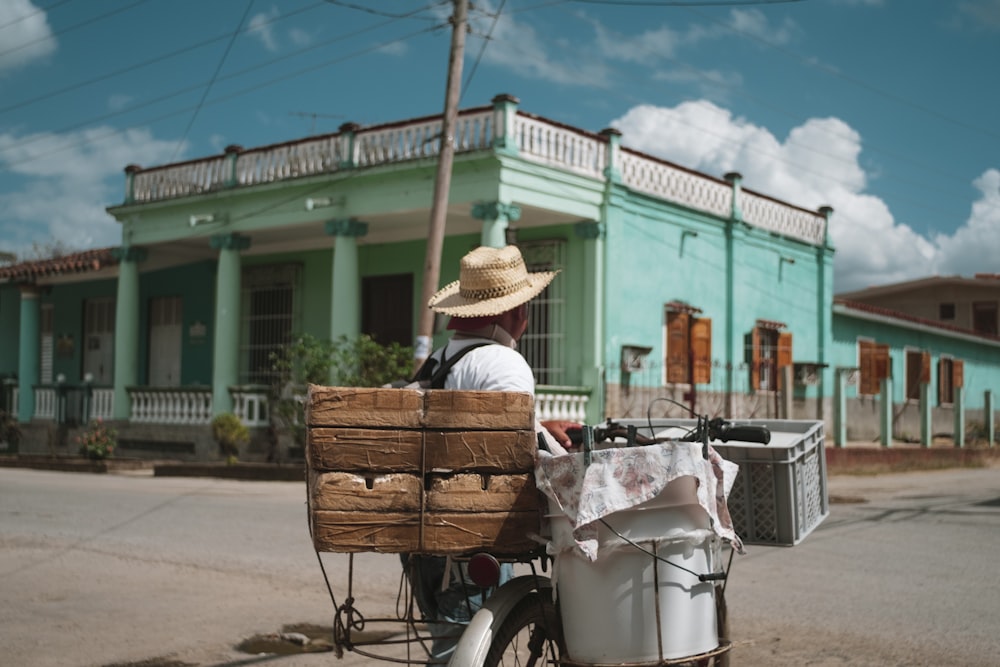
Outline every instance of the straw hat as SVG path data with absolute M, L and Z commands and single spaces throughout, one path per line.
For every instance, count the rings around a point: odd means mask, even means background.
M 460 264 L 460 279 L 444 287 L 429 299 L 428 307 L 437 312 L 457 317 L 477 317 L 498 315 L 528 301 L 539 294 L 551 281 L 559 271 L 529 273 L 520 252 L 516 246 L 507 246 L 503 248 L 481 246 L 464 255 Z

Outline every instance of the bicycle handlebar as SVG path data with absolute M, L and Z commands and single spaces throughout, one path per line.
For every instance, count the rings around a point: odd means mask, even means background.
M 698 419 L 698 425 L 679 438 L 673 437 L 652 437 L 639 434 L 634 426 L 623 426 L 611 420 L 604 426 L 593 427 L 593 443 L 623 438 L 630 445 L 649 445 L 678 440 L 688 442 L 702 442 L 716 440 L 726 443 L 732 441 L 752 442 L 767 445 L 770 441 L 770 431 L 766 426 L 747 424 L 734 424 L 722 418 Z M 573 444 L 580 445 L 583 441 L 583 428 L 566 431 Z

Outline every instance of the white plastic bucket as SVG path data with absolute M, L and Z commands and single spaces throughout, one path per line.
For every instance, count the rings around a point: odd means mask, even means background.
M 600 525 L 598 559 L 592 563 L 577 551 L 561 551 L 558 557 L 557 595 L 569 659 L 583 663 L 647 662 L 686 657 L 713 650 L 719 645 L 715 601 L 715 588 L 711 582 L 699 582 L 697 576 L 660 561 L 634 547 Z M 698 574 L 713 572 L 718 542 L 709 531 L 709 516 L 696 502 L 694 477 L 681 477 L 670 484 L 657 498 L 631 509 L 610 515 L 605 520 L 615 530 L 660 557 Z M 563 515 L 552 517 L 552 530 L 557 543 L 568 538 L 569 520 Z M 676 539 L 681 535 L 694 536 L 694 545 L 691 539 Z

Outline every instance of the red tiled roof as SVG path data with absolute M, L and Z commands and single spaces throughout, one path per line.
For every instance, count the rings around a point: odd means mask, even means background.
M 1000 336 L 979 332 L 934 320 L 918 317 L 894 310 L 865 303 L 845 299 L 835 298 L 833 303 L 842 305 L 850 309 L 883 316 L 889 318 L 911 322 L 926 326 L 959 333 L 994 341 L 1000 341 Z
M 113 248 L 102 248 L 73 253 L 47 259 L 27 261 L 7 266 L 0 266 L 0 279 L 11 282 L 30 281 L 43 277 L 72 273 L 82 273 L 96 271 L 109 266 L 117 265 L 118 261 L 113 254 Z

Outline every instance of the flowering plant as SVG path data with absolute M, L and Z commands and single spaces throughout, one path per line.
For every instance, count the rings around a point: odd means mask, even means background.
M 117 443 L 117 433 L 115 429 L 105 424 L 102 419 L 98 418 L 90 422 L 86 430 L 76 439 L 80 447 L 80 453 L 92 459 L 103 459 L 112 455 Z

